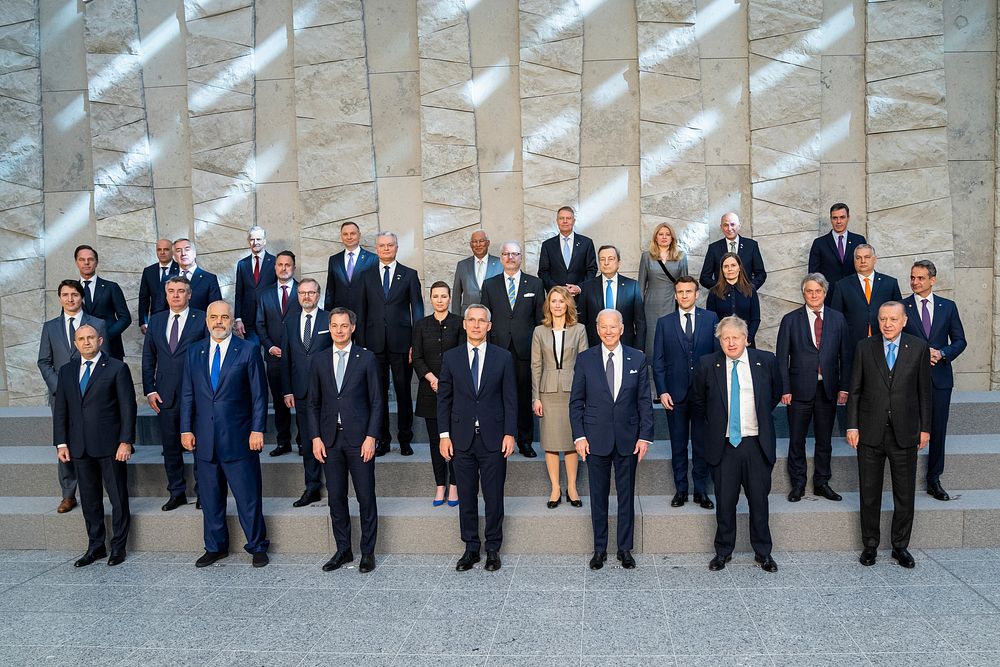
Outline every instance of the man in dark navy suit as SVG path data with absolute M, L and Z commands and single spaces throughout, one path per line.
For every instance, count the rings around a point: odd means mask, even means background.
M 286 250 L 278 253 L 274 262 L 275 283 L 259 291 L 255 330 L 265 362 L 267 381 L 274 413 L 274 421 L 276 432 L 276 446 L 268 455 L 275 457 L 291 452 L 291 413 L 283 398 L 285 391 L 281 366 L 282 348 L 285 331 L 285 322 L 289 319 L 296 319 L 300 311 L 297 292 L 298 284 L 294 277 L 296 257 L 291 251 Z M 303 432 L 297 431 L 296 441 L 300 455 L 304 452 L 302 442 Z
M 705 458 L 711 468 L 716 495 L 718 525 L 715 540 L 715 555 L 709 563 L 710 571 L 722 570 L 731 558 L 736 538 L 736 512 L 741 486 L 745 491 L 749 505 L 750 537 L 756 560 L 764 571 L 774 573 L 778 568 L 771 554 L 772 542 L 768 519 L 768 497 L 776 454 L 776 442 L 772 413 L 781 398 L 781 378 L 775 356 L 770 352 L 748 348 L 748 328 L 743 320 L 735 316 L 722 318 L 715 332 L 720 341 L 722 351 L 700 358 L 692 393 L 695 404 L 707 416 Z
M 252 342 L 232 336 L 233 310 L 227 302 L 217 301 L 209 305 L 206 317 L 210 337 L 190 346 L 180 388 L 180 423 L 182 447 L 194 453 L 200 498 L 203 508 L 205 552 L 195 563 L 196 567 L 206 567 L 229 555 L 229 536 L 226 520 L 227 484 L 235 499 L 240 523 L 247 539 L 244 549 L 251 554 L 254 568 L 268 565 L 267 549 L 269 545 L 262 510 L 262 487 L 259 454 L 263 448 L 267 411 L 267 393 L 265 373 L 259 350 Z
M 168 278 L 178 274 L 179 266 L 173 259 L 173 243 L 168 239 L 159 239 L 156 243 L 155 251 L 157 256 L 157 262 L 144 268 L 141 278 L 138 300 L 138 319 L 142 333 L 146 333 L 149 320 L 152 315 L 167 309 L 164 287 Z
M 300 437 L 306 440 L 306 445 L 299 450 L 303 459 L 305 490 L 299 499 L 293 502 L 293 507 L 302 507 L 320 500 L 323 481 L 321 464 L 313 455 L 308 419 L 309 403 L 310 362 L 331 345 L 328 313 L 316 307 L 321 293 L 319 283 L 310 277 L 298 282 L 297 289 L 299 308 L 297 316 L 293 315 L 285 318 L 282 338 L 280 364 L 282 373 L 283 401 L 286 408 L 295 409 L 297 431 Z
M 858 245 L 867 243 L 864 236 L 847 231 L 850 215 L 847 204 L 835 203 L 830 208 L 831 233 L 822 235 L 813 241 L 808 258 L 808 273 L 820 273 L 825 277 L 830 288 L 827 292 L 827 305 L 832 305 L 833 287 L 838 281 L 855 273 L 854 259 L 854 250 Z
M 187 503 L 183 453 L 180 437 L 179 387 L 188 356 L 188 349 L 193 343 L 203 340 L 208 334 L 205 324 L 205 313 L 189 307 L 190 295 L 190 282 L 181 276 L 174 276 L 165 283 L 165 291 L 168 310 L 153 315 L 149 321 L 150 328 L 144 339 L 142 362 L 143 392 L 149 405 L 158 416 L 169 500 L 160 508 L 167 512 Z
M 579 312 L 579 321 L 585 325 L 590 347 L 600 343 L 596 323 L 596 314 L 606 308 L 618 310 L 621 314 L 626 326 L 621 338 L 623 345 L 636 348 L 642 351 L 646 343 L 646 327 L 645 310 L 639 285 L 637 281 L 619 274 L 620 256 L 618 249 L 611 245 L 604 245 L 598 250 L 599 276 L 589 279 L 582 284 L 580 296 L 577 300 Z
M 502 568 L 499 553 L 503 540 L 504 486 L 506 475 L 506 460 L 514 451 L 518 415 L 516 381 L 513 359 L 507 350 L 485 341 L 492 324 L 489 308 L 474 303 L 466 309 L 463 327 L 466 332 L 466 344 L 444 352 L 438 384 L 437 423 L 441 429 L 439 447 L 443 458 L 453 462 L 459 499 L 460 533 L 466 549 L 455 567 L 459 571 L 468 571 L 480 558 L 478 491 L 481 486 L 485 507 L 485 546 L 487 554 L 484 569 L 492 572 Z
M 591 500 L 591 512 L 594 540 L 594 553 L 589 564 L 591 570 L 601 569 L 607 558 L 608 526 L 608 510 L 612 466 L 614 471 L 618 504 L 617 519 L 617 558 L 626 570 L 637 566 L 631 553 L 633 546 L 634 499 L 636 467 L 644 457 L 653 439 L 652 405 L 647 364 L 642 351 L 620 344 L 624 327 L 621 313 L 613 309 L 602 309 L 596 317 L 601 344 L 590 348 L 579 355 L 575 367 L 569 405 L 571 427 L 577 453 L 587 463 Z
M 722 216 L 720 225 L 724 238 L 711 243 L 708 247 L 699 280 L 700 284 L 707 289 L 712 289 L 718 281 L 723 257 L 728 251 L 738 254 L 748 277 L 755 289 L 759 290 L 766 280 L 767 275 L 758 243 L 752 239 L 740 236 L 741 223 L 736 213 L 728 212 Z
M 276 284 L 275 257 L 264 249 L 267 244 L 266 230 L 255 225 L 248 230 L 247 241 L 251 254 L 239 260 L 236 267 L 235 284 L 235 318 L 234 331 L 239 336 L 257 342 L 256 325 L 256 311 L 260 292 Z
M 221 292 L 217 276 L 199 267 L 196 262 L 197 251 L 193 243 L 188 238 L 182 238 L 174 241 L 174 257 L 179 266 L 178 274 L 188 279 L 191 285 L 191 292 L 190 307 L 205 312 L 209 304 L 222 299 Z
M 361 233 L 357 224 L 352 221 L 342 223 L 340 232 L 344 250 L 331 256 L 328 262 L 326 289 L 323 308 L 328 313 L 335 307 L 345 307 L 358 315 L 361 305 L 362 274 L 377 263 L 377 256 L 361 247 Z
M 936 267 L 930 260 L 918 260 L 913 264 L 910 274 L 910 286 L 914 293 L 903 301 L 907 316 L 905 332 L 927 342 L 929 346 L 931 380 L 933 389 L 932 415 L 926 481 L 926 492 L 942 502 L 951 499 L 939 482 L 944 468 L 945 444 L 951 397 L 954 386 L 953 362 L 967 347 L 964 329 L 955 302 L 932 293 L 937 274 Z
M 124 562 L 130 523 L 126 461 L 132 456 L 135 437 L 136 405 L 132 378 L 127 364 L 103 354 L 100 348 L 103 342 L 95 328 L 89 325 L 83 325 L 75 331 L 75 342 L 79 355 L 60 368 L 57 391 L 53 405 L 53 438 L 60 462 L 74 462 L 79 484 L 81 505 L 88 533 L 88 549 L 73 565 L 83 567 L 107 556 L 103 491 L 107 492 L 112 505 L 112 535 L 108 565 L 113 566 Z
M 376 566 L 374 555 L 377 538 L 377 506 L 375 486 L 375 442 L 386 409 L 380 385 L 378 364 L 373 353 L 351 342 L 357 322 L 354 312 L 337 306 L 330 314 L 328 321 L 330 343 L 313 357 L 308 375 L 308 434 L 312 447 L 312 455 L 325 469 L 332 529 L 338 551 L 321 567 L 325 571 L 332 571 L 353 560 L 350 517 L 348 506 L 347 478 L 350 473 L 359 507 L 361 532 L 359 573 L 371 572 Z
M 787 314 L 782 319 L 777 336 L 776 355 L 782 379 L 782 403 L 788 407 L 789 445 L 787 468 L 791 483 L 788 501 L 799 502 L 804 494 L 807 472 L 805 443 L 810 421 L 813 425 L 815 441 L 813 488 L 815 494 L 834 501 L 843 500 L 829 485 L 831 477 L 832 434 L 837 405 L 846 404 L 851 360 L 853 353 L 846 321 L 842 314 L 824 306 L 828 284 L 822 273 L 809 273 L 800 284 L 806 305 Z
M 853 351 L 858 342 L 878 332 L 878 312 L 881 305 L 889 301 L 901 301 L 901 295 L 896 278 L 875 271 L 877 260 L 875 250 L 870 244 L 859 244 L 854 250 L 854 260 L 856 275 L 847 276 L 836 283 L 830 307 L 844 315 L 848 325 L 850 338 L 849 345 Z
M 388 393 L 390 373 L 397 406 L 397 431 L 401 456 L 413 455 L 412 442 L 413 405 L 411 393 L 412 365 L 411 361 L 412 331 L 414 324 L 423 318 L 424 309 L 419 279 L 415 270 L 397 262 L 398 240 L 394 232 L 382 231 L 376 238 L 377 263 L 362 274 L 360 321 L 362 325 L 357 334 L 359 343 L 374 353 L 379 364 L 384 403 L 388 406 Z M 388 410 L 384 410 L 379 441 L 376 446 L 376 457 L 389 453 L 391 441 Z
M 132 322 L 131 315 L 121 288 L 117 283 L 100 278 L 96 273 L 99 261 L 98 255 L 95 249 L 88 245 L 80 245 L 75 249 L 74 256 L 84 289 L 84 297 L 83 308 L 84 312 L 104 321 L 109 356 L 120 360 L 124 358 L 124 349 L 121 336 Z
M 659 400 L 665 409 L 670 436 L 672 469 L 675 485 L 675 494 L 671 501 L 671 507 L 681 507 L 688 499 L 688 441 L 690 435 L 692 455 L 693 501 L 705 509 L 715 509 L 714 504 L 708 494 L 708 469 L 704 459 L 705 416 L 695 412 L 690 390 L 694 379 L 695 367 L 702 356 L 720 350 L 714 331 L 718 322 L 716 313 L 696 307 L 698 283 L 692 276 L 679 276 L 675 284 L 675 298 L 677 310 L 660 318 L 657 323 L 652 355 L 653 378 Z
M 564 206 L 557 210 L 556 221 L 559 233 L 555 236 L 545 240 L 541 245 L 539 259 L 538 276 L 541 280 L 546 291 L 557 285 L 566 287 L 574 297 L 578 297 L 583 283 L 597 274 L 597 260 L 593 240 L 574 231 L 576 221 L 573 207 Z

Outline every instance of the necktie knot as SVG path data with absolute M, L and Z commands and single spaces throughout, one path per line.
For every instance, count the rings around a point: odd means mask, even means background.
M 742 439 L 741 417 L 740 406 L 740 384 L 738 370 L 739 359 L 733 359 L 730 381 L 729 418 L 728 436 L 728 440 L 731 445 L 735 447 L 739 445 Z
M 86 361 L 85 364 L 87 368 L 87 371 L 89 371 L 93 363 L 92 361 Z

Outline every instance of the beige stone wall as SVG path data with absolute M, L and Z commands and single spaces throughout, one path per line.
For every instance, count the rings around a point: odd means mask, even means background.
M 339 225 L 357 220 L 369 245 L 380 228 L 400 235 L 402 261 L 419 269 L 423 282 L 449 278 L 473 228 L 525 243 L 527 271 L 536 271 L 538 244 L 554 232 L 554 211 L 563 203 L 577 206 L 581 231 L 622 247 L 625 273 L 633 274 L 652 227 L 664 219 L 676 226 L 697 272 L 722 212 L 736 210 L 762 246 L 770 277 L 762 290 L 764 346 L 771 346 L 779 316 L 799 303 L 798 286 L 812 238 L 828 229 L 826 210 L 836 200 L 852 205 L 852 229 L 866 234 L 881 254 L 880 269 L 897 277 L 906 293 L 909 264 L 916 257 L 932 257 L 941 270 L 940 289 L 958 301 L 971 344 L 957 364 L 962 389 L 1000 389 L 1000 198 L 998 192 L 997 2 L 964 0 L 91 0 L 0 0 L 0 405 L 39 404 L 45 391 L 35 365 L 38 326 L 58 310 L 53 288 L 75 272 L 70 250 L 80 242 L 96 243 L 102 255 L 101 274 L 121 282 L 134 309 L 140 271 L 152 261 L 155 238 L 190 236 L 199 246 L 199 263 L 218 273 L 228 297 L 248 225 L 265 226 L 272 250 L 288 247 L 298 254 L 300 273 L 325 280 L 326 258 L 338 249 Z M 135 325 L 126 334 L 126 349 L 137 379 L 141 338 Z

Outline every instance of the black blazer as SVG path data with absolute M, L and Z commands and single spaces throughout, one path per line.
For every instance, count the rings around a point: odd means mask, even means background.
M 482 363 L 479 391 L 475 392 L 469 359 L 468 347 L 464 345 L 447 350 L 443 356 L 437 398 L 438 426 L 441 432 L 448 432 L 455 448 L 462 451 L 470 450 L 478 421 L 484 446 L 490 451 L 500 451 L 504 436 L 515 437 L 517 432 L 517 381 L 512 357 L 508 351 L 492 344 L 487 344 Z
M 864 290 L 858 277 L 854 274 L 842 279 L 836 283 L 831 307 L 843 314 L 847 321 L 850 334 L 850 343 L 852 347 L 869 336 L 869 325 L 873 335 L 879 334 L 878 311 L 880 306 L 889 301 L 902 301 L 897 279 L 874 271 L 872 283 L 870 303 L 865 300 Z
M 59 380 L 53 407 L 53 445 L 67 444 L 72 458 L 114 456 L 121 443 L 134 444 L 137 409 L 131 374 L 126 364 L 103 353 L 93 368 L 85 392 L 80 394 L 79 375 L 82 362 L 78 357 L 65 364 L 59 371 Z
M 267 352 L 272 347 L 283 348 L 284 326 L 287 319 L 297 320 L 300 309 L 298 302 L 297 288 L 298 282 L 293 280 L 289 288 L 289 297 L 286 312 L 282 315 L 277 284 L 268 289 L 260 290 L 256 312 L 256 324 L 255 328 L 265 358 L 269 363 L 279 361 Z
M 140 282 L 138 301 L 138 320 L 140 324 L 148 324 L 151 315 L 162 311 L 168 308 L 165 295 L 165 282 L 162 278 L 160 264 L 157 262 L 144 268 Z M 168 278 L 178 274 L 179 266 L 175 261 L 171 261 L 168 270 Z
M 507 294 L 507 277 L 505 272 L 484 281 L 481 294 L 482 304 L 491 310 L 492 318 L 492 327 L 489 333 L 489 342 L 508 350 L 512 347 L 519 360 L 530 361 L 531 341 L 534 329 L 542 320 L 545 295 L 542 281 L 538 278 L 521 272 L 514 309 L 512 311 Z
M 859 443 L 881 447 L 886 426 L 890 424 L 898 445 L 902 447 L 916 447 L 919 443 L 919 433 L 931 431 L 932 390 L 931 385 L 929 348 L 923 340 L 902 332 L 893 371 L 889 371 L 884 352 L 884 340 L 880 333 L 859 342 L 857 346 L 853 365 L 847 405 L 847 429 L 859 429 Z
M 955 302 L 932 294 L 932 299 L 934 308 L 930 336 L 924 334 L 921 319 L 921 309 L 917 304 L 915 295 L 908 296 L 903 302 L 906 308 L 907 323 L 903 331 L 926 341 L 930 347 L 939 350 L 944 357 L 931 367 L 931 379 L 934 387 L 940 389 L 950 389 L 954 387 L 953 362 L 967 347 L 964 330 Z
M 190 345 L 207 337 L 206 313 L 190 308 L 175 352 L 170 353 L 167 330 L 172 314 L 169 310 L 153 315 L 143 342 L 142 371 L 143 394 L 147 395 L 152 392 L 157 392 L 162 402 L 162 408 L 172 408 L 177 398 Z
M 839 391 L 848 391 L 851 362 L 853 351 L 846 320 L 842 314 L 830 308 L 824 308 L 821 344 L 818 350 L 813 342 L 812 333 L 806 306 L 790 312 L 782 318 L 777 336 L 776 355 L 782 378 L 782 394 L 792 394 L 794 400 L 812 401 L 816 395 L 818 373 L 821 369 L 823 377 L 823 392 L 828 400 L 835 400 Z
M 837 252 L 837 247 L 832 232 L 827 233 L 815 239 L 811 246 L 808 258 L 808 273 L 819 272 L 827 279 L 829 286 L 826 301 L 827 305 L 832 304 L 833 288 L 836 283 L 844 278 L 855 274 L 855 269 L 853 257 L 855 248 L 859 245 L 867 243 L 865 237 L 848 231 L 846 234 L 844 262 L 841 262 Z
M 541 280 L 546 291 L 557 285 L 575 284 L 580 285 L 597 274 L 598 268 L 597 258 L 593 241 L 588 237 L 574 232 L 573 248 L 569 268 L 565 265 L 562 254 L 562 243 L 560 234 L 543 241 L 540 249 L 538 275 Z
M 253 254 L 239 260 L 236 267 L 235 284 L 234 319 L 241 319 L 247 332 L 254 332 L 256 328 L 256 308 L 260 292 L 267 288 L 276 284 L 277 280 L 275 269 L 275 256 L 265 251 L 260 263 L 260 277 L 259 282 L 255 284 L 253 278 Z
M 361 304 L 362 275 L 364 271 L 378 264 L 377 256 L 359 246 L 355 260 L 355 269 L 349 282 L 347 278 L 345 264 L 346 250 L 329 257 L 323 309 L 328 312 L 336 307 L 346 307 L 359 316 Z
M 350 446 L 360 447 L 366 437 L 379 438 L 381 420 L 386 407 L 383 401 L 377 362 L 373 353 L 353 343 L 346 366 L 342 389 L 338 393 L 335 376 L 334 348 L 330 347 L 313 356 L 310 363 L 307 419 L 309 441 L 319 436 L 327 447 L 332 445 L 336 437 L 337 422 L 339 413 L 345 439 Z
M 637 281 L 618 274 L 616 308 L 622 315 L 625 329 L 621 337 L 622 345 L 643 351 L 646 343 L 646 321 L 642 295 Z M 604 309 L 606 281 L 603 275 L 584 281 L 581 287 L 581 293 L 577 301 L 578 313 L 578 320 L 585 325 L 589 345 L 594 346 L 600 342 L 596 325 L 597 314 Z
M 669 393 L 673 402 L 678 403 L 686 399 L 695 374 L 695 367 L 700 357 L 720 350 L 718 340 L 715 336 L 715 329 L 718 323 L 718 319 L 715 313 L 696 307 L 694 315 L 694 332 L 693 343 L 689 344 L 683 330 L 680 311 L 675 311 L 663 316 L 657 321 L 652 358 L 653 376 L 657 396 L 664 393 Z
M 706 309 L 715 313 L 720 321 L 725 317 L 735 315 L 744 320 L 748 326 L 748 342 L 751 347 L 755 347 L 755 336 L 760 327 L 761 319 L 759 296 L 757 290 L 753 289 L 750 296 L 746 296 L 733 286 L 728 286 L 726 297 L 721 299 L 715 295 L 714 290 L 710 290 L 706 301 Z
M 124 349 L 121 336 L 132 322 L 131 315 L 121 287 L 117 283 L 97 277 L 93 289 L 93 296 L 90 305 L 85 301 L 83 310 L 88 314 L 104 321 L 110 355 L 117 359 L 124 359 Z
M 752 284 L 758 290 L 764 283 L 767 276 L 759 246 L 755 240 L 739 236 L 739 245 L 736 251 L 743 264 L 743 268 Z M 704 287 L 710 289 L 717 283 L 720 271 L 722 258 L 728 251 L 728 240 L 723 238 L 712 243 L 708 247 L 699 280 L 700 284 Z
M 283 382 L 283 395 L 292 394 L 297 401 L 305 399 L 309 390 L 311 360 L 320 353 L 330 348 L 332 343 L 329 331 L 329 314 L 321 309 L 316 309 L 313 313 L 311 344 L 307 352 L 301 336 L 300 322 L 301 308 L 294 317 L 286 317 L 284 321 L 284 330 L 281 347 L 282 355 L 280 360 Z M 296 410 L 306 410 L 307 406 L 296 402 Z
M 463 318 L 450 312 L 442 322 L 438 322 L 433 313 L 422 319 L 414 326 L 412 346 L 412 365 L 419 382 L 414 415 L 428 419 L 437 419 L 437 396 L 424 376 L 429 372 L 440 377 L 443 353 L 466 342 L 466 336 L 463 325 Z
M 212 303 L 222 299 L 221 290 L 218 281 L 217 276 L 198 267 L 190 278 L 191 288 L 191 298 L 188 305 L 192 308 L 203 311 L 207 311 L 208 306 Z
M 387 299 L 383 291 L 381 265 L 377 262 L 361 274 L 361 298 L 356 335 L 360 344 L 377 354 L 385 352 L 399 354 L 408 353 L 412 344 L 412 333 L 414 324 L 425 316 L 420 283 L 415 270 L 397 262 L 394 274 L 390 278 L 390 289 Z

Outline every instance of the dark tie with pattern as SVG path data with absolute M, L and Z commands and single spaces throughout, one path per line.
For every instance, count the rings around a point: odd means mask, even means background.
M 168 344 L 171 353 L 175 353 L 177 349 L 179 341 L 179 314 L 174 314 L 171 326 Z
M 302 342 L 306 352 L 308 353 L 312 342 L 312 315 L 308 313 L 305 317 L 305 321 Z
M 76 328 L 74 324 L 75 317 L 71 317 L 69 320 L 69 341 L 70 349 L 73 350 L 74 346 L 75 334 Z

